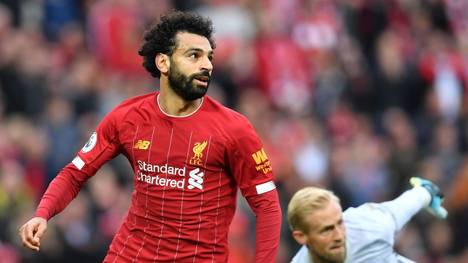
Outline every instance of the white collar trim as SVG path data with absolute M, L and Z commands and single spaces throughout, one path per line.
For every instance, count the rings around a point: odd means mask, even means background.
M 197 108 L 191 113 L 186 115 L 180 116 L 172 115 L 167 113 L 162 109 L 160 104 L 159 101 L 159 95 L 161 94 L 158 94 L 156 100 L 159 108 L 161 112 L 165 115 L 169 117 L 178 118 L 184 118 L 189 117 L 196 113 L 200 109 L 203 104 L 204 100 L 204 97 L 201 98 L 201 102 Z

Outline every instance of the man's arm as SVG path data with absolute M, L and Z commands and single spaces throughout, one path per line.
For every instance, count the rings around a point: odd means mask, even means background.
M 363 237 L 359 234 L 362 229 L 367 230 L 369 241 L 376 240 L 385 241 L 393 247 L 395 235 L 412 217 L 423 209 L 436 209 L 439 211 L 446 211 L 440 205 L 442 200 L 440 193 L 434 191 L 432 192 L 420 185 L 415 185 L 412 189 L 406 191 L 397 198 L 391 201 L 380 203 L 367 203 L 356 208 L 349 208 L 344 213 L 344 217 L 347 229 L 355 229 L 357 234 L 353 236 L 350 231 L 348 234 L 348 241 L 354 239 L 358 244 L 362 243 Z
M 20 227 L 19 232 L 20 237 L 24 246 L 34 250 L 39 251 L 40 247 L 40 240 L 47 229 L 47 222 L 50 218 L 59 213 L 76 197 L 83 183 L 87 180 L 88 176 L 85 174 L 74 170 L 71 164 L 67 166 L 53 179 L 41 200 L 34 217 Z
M 118 154 L 119 145 L 117 141 L 117 135 L 112 116 L 108 115 L 99 125 L 86 144 L 77 155 L 72 162 L 65 167 L 52 181 L 49 185 L 41 200 L 34 217 L 19 228 L 19 234 L 22 241 L 23 245 L 34 250 L 39 250 L 40 244 L 40 239 L 47 229 L 47 221 L 55 215 L 62 211 L 76 196 L 87 179 L 94 175 L 99 168 L 106 162 L 114 157 Z
M 36 210 L 35 216 L 46 219 L 47 221 L 54 216 L 62 211 L 78 194 L 82 186 L 93 174 L 87 174 L 77 169 L 71 162 L 52 180 L 42 198 Z
M 430 201 L 430 195 L 425 189 L 418 187 L 411 189 L 406 191 L 394 200 L 381 203 L 381 207 L 385 208 L 386 211 L 389 212 L 392 218 L 395 225 L 395 232 L 399 231 L 412 217 L 422 209 L 428 205 Z
M 246 199 L 256 216 L 256 251 L 255 262 L 261 263 L 268 262 L 275 262 L 280 240 L 281 212 L 271 165 L 267 155 L 260 140 L 252 127 L 247 120 L 243 120 L 232 130 L 234 137 L 228 153 L 229 165 L 239 187 L 243 195 Z
M 445 218 L 447 214 L 446 210 L 441 206 L 443 199 L 438 187 L 430 181 L 418 177 L 414 177 L 409 181 L 413 186 L 413 188 L 405 192 L 394 200 L 382 203 L 382 205 L 392 216 L 395 223 L 395 231 L 399 231 L 414 215 L 424 208 L 427 208 L 427 210 L 437 217 L 441 218 Z
M 72 163 L 70 163 L 51 181 L 39 204 L 34 217 L 23 225 L 19 230 L 19 234 L 21 238 L 23 245 L 34 250 L 39 251 L 41 238 L 47 229 L 47 221 L 54 216 L 62 211 L 76 197 L 84 183 L 95 173 L 94 169 L 88 173 L 81 171 Z
M 256 216 L 256 251 L 255 262 L 275 262 L 279 245 L 278 240 L 280 239 L 281 215 L 281 209 L 279 205 L 278 195 L 276 189 L 274 189 L 266 193 L 259 195 L 251 196 L 246 198 L 249 204 Z

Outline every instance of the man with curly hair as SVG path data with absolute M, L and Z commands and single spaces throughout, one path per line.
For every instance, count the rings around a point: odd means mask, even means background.
M 110 112 L 101 122 L 88 141 L 71 163 L 64 168 L 50 184 L 37 209 L 35 216 L 20 228 L 20 235 L 24 245 L 34 250 L 39 250 L 41 238 L 47 227 L 47 221 L 66 207 L 78 193 L 82 185 L 105 163 L 119 154 L 124 154 L 133 168 L 134 189 L 128 214 L 111 244 L 104 262 L 228 262 L 228 232 L 235 210 L 238 187 L 256 215 L 256 262 L 274 262 L 278 248 L 281 219 L 281 212 L 271 166 L 262 144 L 251 125 L 245 117 L 227 108 L 205 95 L 211 79 L 214 42 L 212 38 L 212 24 L 210 20 L 192 13 L 172 12 L 161 17 L 160 21 L 147 31 L 139 53 L 144 59 L 143 65 L 152 76 L 159 79 L 160 91 L 126 100 Z

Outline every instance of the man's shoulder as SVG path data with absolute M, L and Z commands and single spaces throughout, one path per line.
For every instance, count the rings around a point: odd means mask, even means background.
M 310 258 L 307 247 L 304 244 L 294 256 L 291 261 L 291 263 L 313 263 L 311 259 Z
M 146 102 L 154 101 L 156 97 L 157 93 L 156 92 L 152 92 L 152 93 L 143 94 L 143 95 L 136 96 L 126 99 L 116 106 L 113 109 L 109 114 L 109 115 L 113 115 L 115 117 L 125 117 L 128 113 L 133 111 L 137 109 L 142 109 L 146 107 L 151 107 L 152 104 Z
M 248 119 L 242 114 L 234 110 L 223 105 L 222 104 L 211 97 L 206 95 L 205 100 L 206 98 L 207 107 L 208 111 L 218 118 L 222 119 L 225 124 L 230 125 L 239 125 L 241 126 L 250 125 L 250 123 Z
M 343 212 L 344 221 L 350 223 L 358 223 L 370 226 L 371 227 L 375 226 L 373 224 L 381 225 L 382 219 L 388 217 L 388 214 L 381 204 L 377 203 L 373 203 L 369 202 L 370 203 L 365 203 L 357 207 L 351 207 L 347 209 Z
M 393 226 L 389 225 L 388 214 L 376 203 L 367 203 L 355 208 L 349 208 L 343 213 L 343 217 L 347 234 L 347 241 L 350 247 L 349 253 L 353 255 L 369 246 L 375 246 L 373 247 L 383 246 L 385 247 L 393 243 L 394 235 Z
M 125 99 L 124 101 L 117 105 L 115 109 L 121 109 L 137 107 L 141 106 L 144 103 L 151 100 L 155 101 L 155 100 L 157 93 L 158 92 L 152 92 L 146 94 L 140 95 Z
M 369 230 L 375 231 L 378 224 L 380 217 L 380 213 L 375 207 L 368 203 L 367 203 L 357 207 L 351 207 L 347 209 L 343 212 L 343 217 L 346 227 L 352 231 L 352 229 L 356 229 L 360 231 L 364 231 Z

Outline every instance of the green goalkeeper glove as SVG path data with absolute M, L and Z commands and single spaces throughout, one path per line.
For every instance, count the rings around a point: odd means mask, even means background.
M 442 208 L 443 196 L 440 191 L 439 187 L 430 181 L 419 177 L 412 177 L 410 180 L 410 184 L 414 187 L 419 187 L 419 186 L 424 188 L 430 193 L 431 197 L 430 203 L 426 209 L 432 214 L 437 217 L 442 219 L 446 218 L 448 213 L 446 209 L 443 206 Z

